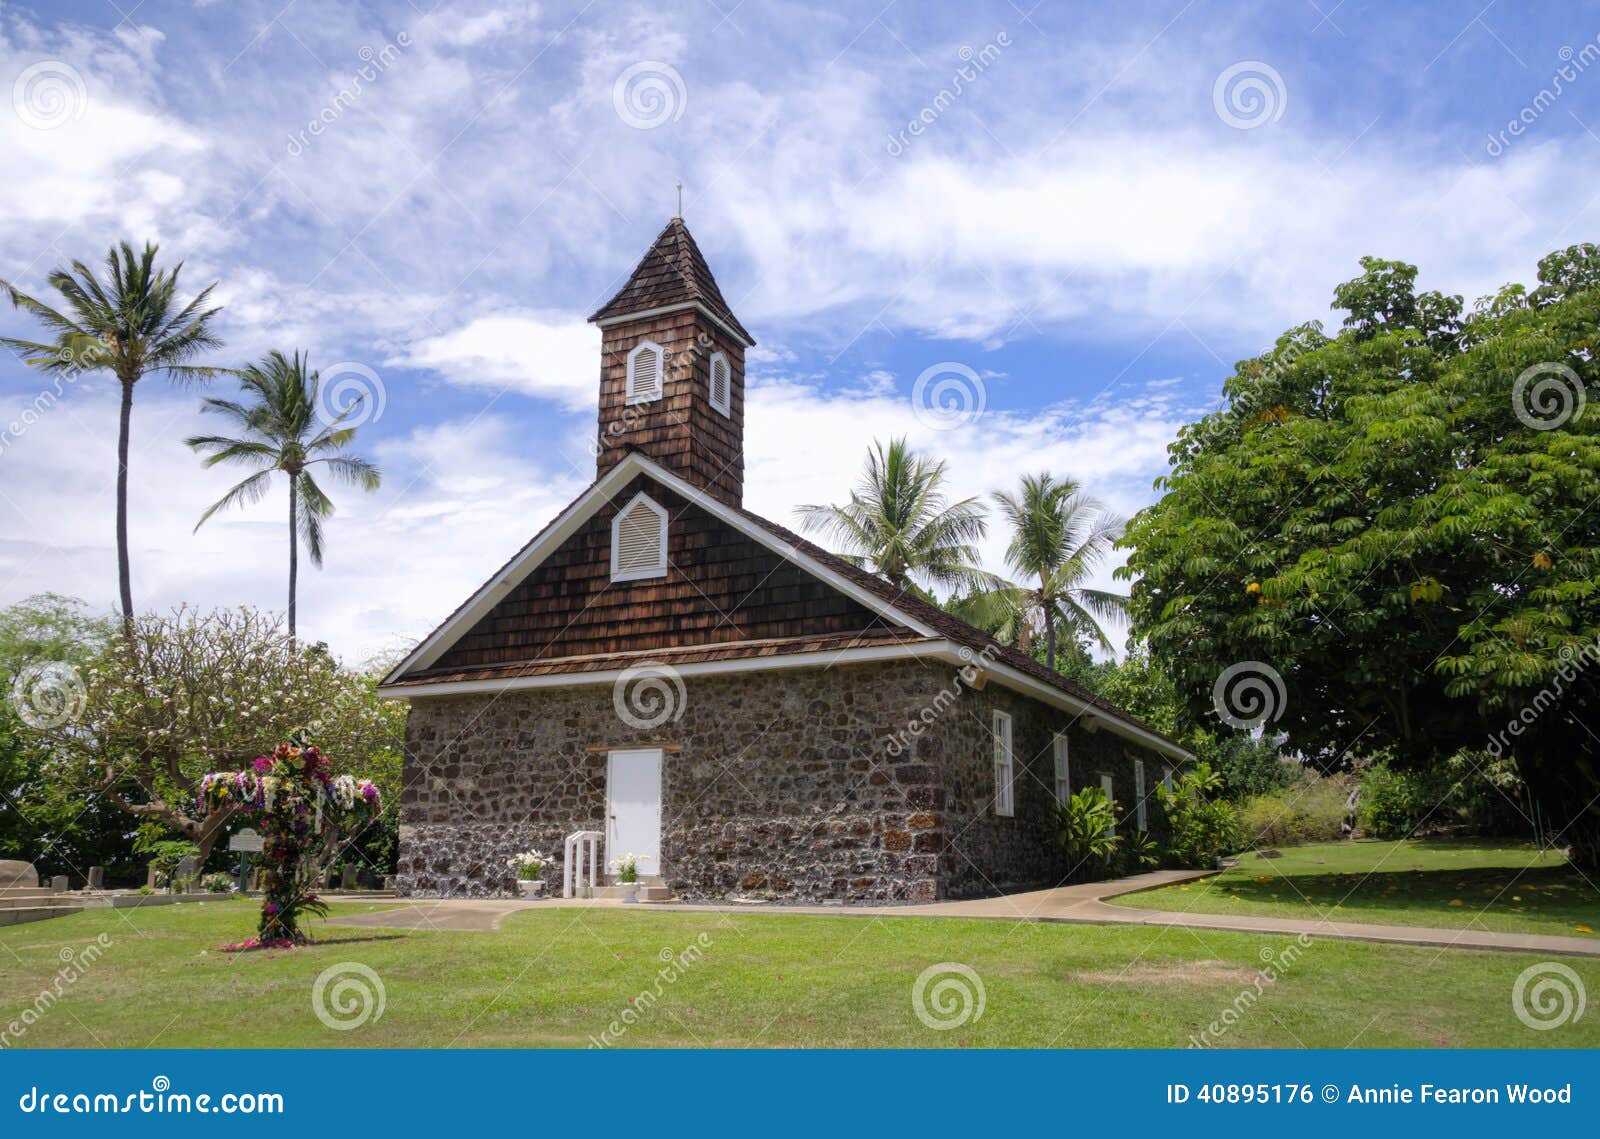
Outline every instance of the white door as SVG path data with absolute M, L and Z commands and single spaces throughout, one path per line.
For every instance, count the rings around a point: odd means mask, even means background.
M 637 855 L 639 876 L 660 874 L 659 854 L 661 803 L 661 769 L 663 753 L 660 749 L 611 750 L 608 757 L 608 787 L 607 868 L 611 873 L 610 863 L 630 854 Z

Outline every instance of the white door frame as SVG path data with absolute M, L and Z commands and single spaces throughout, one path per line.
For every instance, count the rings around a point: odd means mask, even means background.
M 660 820 L 664 748 L 627 748 L 609 750 L 607 760 L 606 822 L 605 828 L 607 873 L 611 873 L 610 862 L 630 852 L 641 855 L 637 870 L 642 878 L 647 875 L 661 875 L 660 848 Z M 656 774 L 656 831 L 655 848 L 653 852 L 623 849 L 617 841 L 617 818 L 612 799 L 612 793 L 617 784 L 616 773 L 619 758 L 635 763 L 653 761 Z

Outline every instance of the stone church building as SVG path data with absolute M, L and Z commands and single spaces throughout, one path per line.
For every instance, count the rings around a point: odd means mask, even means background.
M 1054 804 L 1083 785 L 1105 785 L 1119 804 L 1119 829 L 1156 828 L 1155 785 L 1191 756 L 1167 737 L 980 631 L 743 508 L 746 352 L 755 342 L 730 309 L 687 227 L 674 217 L 620 291 L 590 319 L 602 329 L 596 480 L 390 673 L 383 694 L 409 700 L 398 880 L 402 893 L 482 896 L 516 891 L 507 858 L 530 848 L 552 857 L 544 878 L 560 889 L 566 836 L 597 831 L 603 864 L 631 852 L 642 874 L 688 899 L 926 901 L 1056 883 L 1065 869 L 1048 838 Z

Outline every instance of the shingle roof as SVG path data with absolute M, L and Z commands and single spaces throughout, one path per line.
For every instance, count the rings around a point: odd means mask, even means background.
M 663 229 L 622 288 L 588 320 L 595 321 L 682 304 L 699 303 L 733 329 L 750 345 L 755 341 L 734 316 L 722 295 L 705 259 L 682 219 L 674 217 Z

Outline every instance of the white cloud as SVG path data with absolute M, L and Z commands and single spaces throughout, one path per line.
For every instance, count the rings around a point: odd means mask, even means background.
M 598 390 L 600 333 L 581 318 L 554 312 L 506 311 L 478 317 L 456 330 L 417 341 L 384 363 L 436 371 L 452 383 L 501 389 L 509 387 L 532 396 L 549 398 L 576 412 L 595 406 Z

